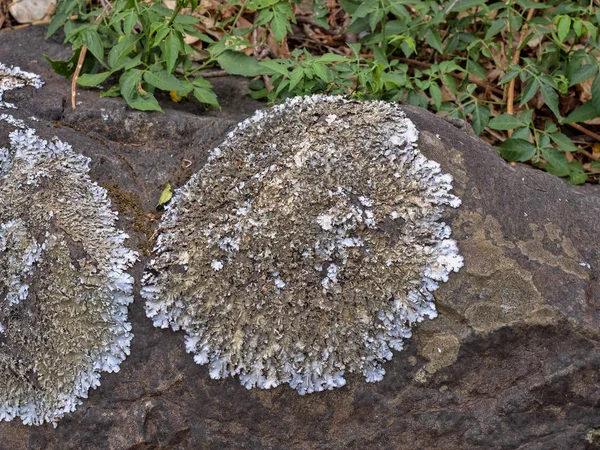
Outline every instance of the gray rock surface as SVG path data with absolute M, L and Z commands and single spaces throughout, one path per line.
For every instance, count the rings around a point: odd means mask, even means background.
M 404 109 L 420 130 L 420 152 L 440 163 L 444 172 L 453 174 L 455 192 L 464 200 L 461 208 L 446 211 L 445 219 L 451 226 L 466 265 L 435 293 L 439 318 L 419 324 L 404 350 L 385 365 L 387 375 L 380 383 L 366 384 L 359 375 L 350 376 L 344 388 L 302 397 L 285 385 L 268 391 L 246 390 L 235 380 L 211 381 L 206 367 L 196 365 L 185 351 L 182 335 L 154 328 L 145 316 L 137 285 L 136 300 L 129 310 L 134 336 L 130 356 L 122 364 L 119 374 L 104 374 L 101 385 L 77 411 L 65 417 L 58 426 L 27 427 L 18 422 L 0 422 L 0 449 L 109 449 L 150 450 L 250 448 L 355 449 L 571 449 L 600 448 L 600 247 L 599 242 L 600 192 L 597 186 L 573 187 L 548 174 L 521 165 L 509 166 L 487 145 L 428 112 L 414 108 Z M 52 73 L 42 54 L 56 58 L 70 56 L 58 38 L 43 42 L 44 28 L 34 27 L 0 33 L 0 61 L 41 75 L 47 84 L 37 91 L 30 87 L 6 93 L 5 100 L 20 105 L 14 115 L 32 123 L 29 116 L 37 117 L 36 129 L 41 137 L 57 136 L 91 159 L 92 178 L 109 190 L 114 206 L 121 211 L 120 227 L 132 235 L 127 245 L 140 251 L 142 261 L 132 270 L 138 281 L 159 215 L 154 206 L 167 182 L 179 187 L 204 163 L 208 150 L 222 140 L 227 129 L 261 105 L 245 97 L 245 81 L 234 78 L 214 80 L 224 110 L 207 110 L 197 103 L 164 104 L 167 114 L 132 112 L 119 99 L 98 99 L 97 91 L 81 89 L 75 111 L 68 106 L 70 83 Z M 0 122 L 0 146 L 7 146 L 10 127 Z

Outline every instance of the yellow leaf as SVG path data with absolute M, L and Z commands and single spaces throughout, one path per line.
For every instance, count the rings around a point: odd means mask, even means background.
M 172 188 L 170 184 L 167 184 L 167 185 L 161 194 L 159 201 L 157 205 L 157 208 L 164 205 L 170 201 L 173 195 Z
M 183 97 L 178 95 L 178 94 L 176 91 L 172 90 L 170 92 L 170 96 L 172 101 L 177 103 L 181 101 Z

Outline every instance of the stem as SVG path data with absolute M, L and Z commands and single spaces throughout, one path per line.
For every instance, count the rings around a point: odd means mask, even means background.
M 231 26 L 232 31 L 235 27 L 245 8 L 245 4 L 241 4 L 240 8 Z
M 168 23 L 167 22 L 167 27 L 171 27 L 176 17 L 183 7 L 183 6 L 178 0 L 177 6 L 172 15 Z
M 380 2 L 380 7 L 384 7 L 384 14 L 381 26 L 382 32 L 381 45 L 382 49 L 382 53 L 387 57 L 387 47 L 386 26 L 386 20 L 387 12 L 383 4 L 382 6 Z

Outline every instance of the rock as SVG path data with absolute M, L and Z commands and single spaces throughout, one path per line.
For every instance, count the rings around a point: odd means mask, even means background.
M 19 23 L 24 24 L 42 20 L 46 16 L 53 13 L 52 12 L 56 6 L 56 0 L 14 0 L 8 9 L 13 18 Z
M 380 383 L 365 383 L 360 375 L 349 376 L 345 387 L 302 397 L 285 385 L 272 390 L 246 390 L 236 379 L 211 380 L 206 367 L 196 365 L 185 351 L 182 335 L 154 328 L 144 313 L 138 282 L 130 316 L 133 327 L 131 354 L 122 364 L 119 374 L 103 374 L 101 386 L 73 413 L 65 416 L 56 430 L 49 425 L 29 428 L 17 422 L 0 422 L 1 449 L 101 449 L 294 448 L 421 449 L 444 448 L 521 449 L 599 449 L 600 419 L 600 252 L 599 243 L 600 189 L 596 186 L 572 186 L 548 174 L 522 165 L 512 166 L 504 162 L 493 148 L 424 110 L 406 107 L 405 112 L 420 130 L 419 151 L 441 164 L 443 172 L 454 175 L 454 191 L 464 202 L 458 209 L 446 210 L 444 220 L 450 224 L 466 265 L 435 293 L 438 318 L 420 323 L 403 351 L 384 365 L 386 376 Z M 96 90 L 79 90 L 77 110 L 68 108 L 69 82 L 52 74 L 41 54 L 55 58 L 71 56 L 58 38 L 43 42 L 44 28 L 34 27 L 0 34 L 0 61 L 40 75 L 47 84 L 39 90 L 29 87 L 5 93 L 5 100 L 20 106 L 14 115 L 30 124 L 34 115 L 39 136 L 57 136 L 91 159 L 91 177 L 108 190 L 115 207 L 121 211 L 120 227 L 132 236 L 127 245 L 138 250 L 142 260 L 133 271 L 139 281 L 159 215 L 154 207 L 167 183 L 180 187 L 205 162 L 209 149 L 222 141 L 227 129 L 261 105 L 244 97 L 246 81 L 237 78 L 213 79 L 224 110 L 205 110 L 197 103 L 163 104 L 167 114 L 131 112 L 120 99 L 99 99 Z M 0 122 L 0 146 L 7 146 L 10 127 Z

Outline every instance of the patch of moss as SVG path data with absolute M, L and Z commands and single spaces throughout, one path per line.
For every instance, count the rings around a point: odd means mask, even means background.
M 161 213 L 154 215 L 149 215 L 144 213 L 139 196 L 124 191 L 116 184 L 107 184 L 102 186 L 107 192 L 109 197 L 122 216 L 128 218 L 131 222 L 131 228 L 140 234 L 139 248 L 146 254 L 150 254 L 155 241 L 156 233 L 153 223 L 159 218 Z

